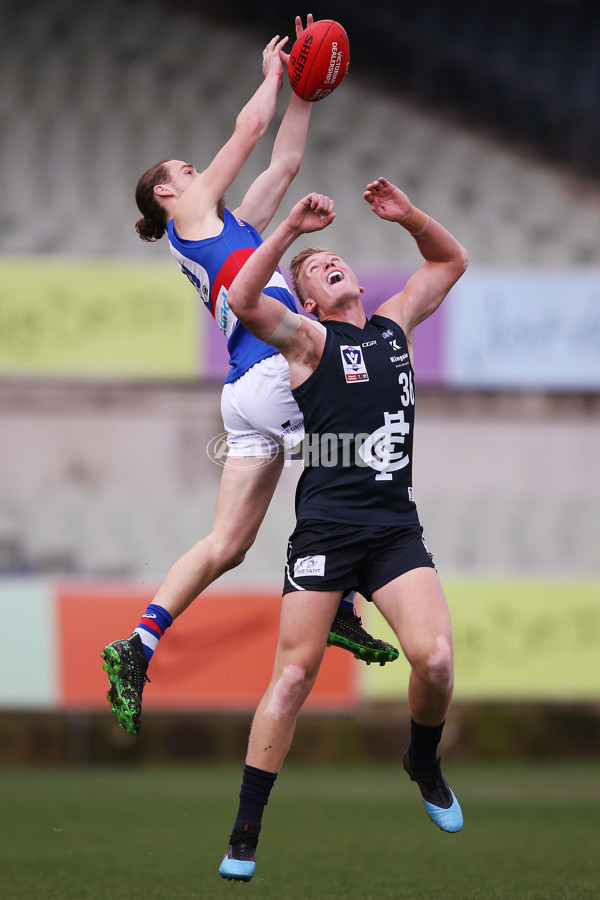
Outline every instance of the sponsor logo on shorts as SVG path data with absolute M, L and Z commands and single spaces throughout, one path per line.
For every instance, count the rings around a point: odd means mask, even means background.
M 361 346 L 341 345 L 340 349 L 345 377 L 347 383 L 352 383 L 361 381 L 365 382 L 369 380 L 368 374 L 364 360 Z
M 316 555 L 302 558 L 297 560 L 294 565 L 294 578 L 318 576 L 324 576 L 326 555 Z
M 304 427 L 304 422 L 303 421 L 292 423 L 289 421 L 282 423 L 281 428 L 279 432 L 279 438 L 282 439 L 299 431 L 303 431 Z

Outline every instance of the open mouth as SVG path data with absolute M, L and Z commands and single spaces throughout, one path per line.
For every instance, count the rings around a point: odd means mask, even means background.
M 332 270 L 327 277 L 327 283 L 330 285 L 337 283 L 343 279 L 343 274 L 338 270 Z

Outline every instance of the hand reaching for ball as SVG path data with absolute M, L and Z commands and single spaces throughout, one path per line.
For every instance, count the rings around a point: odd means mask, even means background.
M 369 203 L 373 212 L 381 218 L 389 221 L 398 222 L 410 212 L 412 205 L 406 194 L 382 176 L 367 185 L 363 195 L 364 199 Z
M 300 234 L 323 230 L 335 219 L 334 201 L 327 196 L 313 192 L 305 197 L 294 206 L 288 216 L 287 221 L 289 226 Z
M 300 37 L 305 29 L 302 23 L 302 20 L 300 16 L 296 16 L 295 22 L 296 40 Z M 280 50 L 280 57 L 285 68 L 287 68 L 289 64 L 290 54 Z M 313 25 L 313 14 L 307 14 L 306 29 Z

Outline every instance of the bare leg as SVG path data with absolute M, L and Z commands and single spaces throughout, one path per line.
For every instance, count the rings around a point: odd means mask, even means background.
M 341 598 L 341 591 L 323 592 L 299 591 L 283 595 L 279 640 L 271 682 L 256 711 L 250 734 L 246 763 L 256 768 L 271 772 L 278 772 L 288 751 L 294 732 L 296 718 L 316 679 L 326 646 L 327 637 L 333 616 Z
M 373 600 L 396 633 L 404 653 L 411 666 L 409 685 L 409 704 L 412 717 L 419 724 L 431 726 L 440 725 L 446 717 L 453 691 L 453 656 L 452 633 L 450 615 L 444 593 L 438 576 L 434 569 L 423 567 L 405 573 L 374 593 Z
M 209 536 L 196 544 L 170 568 L 153 599 L 153 603 L 167 611 L 174 619 L 212 582 L 224 572 L 240 564 L 255 538 L 275 490 L 283 465 L 283 453 L 273 457 L 228 459 L 223 471 L 212 530 Z M 102 656 L 109 681 L 108 699 L 119 724 L 132 734 L 138 734 L 141 728 L 142 698 L 148 664 L 151 654 L 137 629 L 130 639 L 115 641 L 105 647 Z M 158 611 L 152 615 L 157 620 Z
M 373 594 L 373 600 L 397 633 L 403 650 L 411 666 L 409 685 L 409 703 L 411 714 L 411 742 L 403 757 L 403 766 L 412 781 L 417 783 L 429 817 L 443 832 L 457 832 L 463 827 L 463 817 L 460 805 L 443 776 L 437 750 L 453 690 L 453 657 L 450 615 L 441 585 L 434 569 L 423 567 L 404 574 Z
M 153 602 L 162 606 L 175 618 L 209 585 L 225 572 L 239 565 L 252 545 L 266 513 L 282 471 L 284 458 L 283 453 L 260 460 L 254 457 L 229 457 L 223 470 L 211 533 L 196 544 L 171 566 L 158 589 Z

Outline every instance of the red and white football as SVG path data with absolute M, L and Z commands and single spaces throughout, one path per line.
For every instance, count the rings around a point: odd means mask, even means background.
M 349 43 L 346 31 L 339 22 L 331 19 L 323 19 L 316 21 L 304 30 L 296 40 L 291 50 L 288 68 L 289 79 L 293 91 L 304 100 L 312 102 L 322 100 L 338 87 L 348 72 L 349 62 Z

